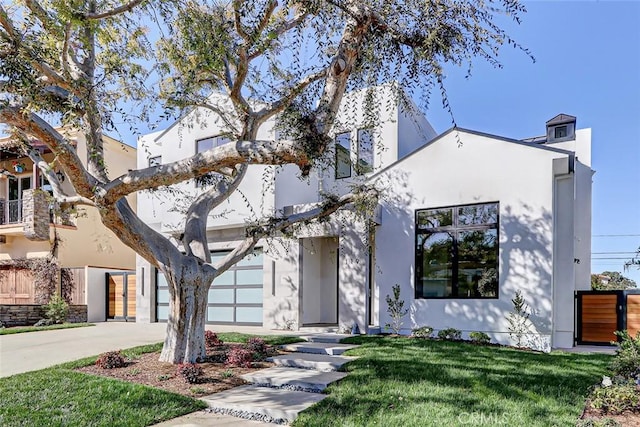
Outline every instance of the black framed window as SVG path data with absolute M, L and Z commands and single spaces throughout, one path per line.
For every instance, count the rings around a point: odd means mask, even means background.
M 347 178 L 351 176 L 351 161 L 350 157 L 351 149 L 351 139 L 350 132 L 346 132 L 335 135 L 335 178 L 338 179 Z
M 499 241 L 498 237 L 499 203 L 488 203 L 420 210 L 416 211 L 415 298 L 498 298 L 498 261 Z
M 374 143 L 373 133 L 372 129 L 367 128 L 363 129 L 359 129 L 357 133 L 358 143 L 358 147 L 356 167 L 356 173 L 362 175 L 373 171 L 374 153 L 373 149 Z

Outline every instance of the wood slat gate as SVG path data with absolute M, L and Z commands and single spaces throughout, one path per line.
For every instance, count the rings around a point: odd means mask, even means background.
M 136 277 L 135 273 L 117 272 L 106 273 L 107 291 L 107 317 L 111 319 L 130 321 L 135 320 L 136 312 Z
M 608 345 L 613 341 L 618 341 L 618 337 L 613 332 L 626 329 L 634 337 L 640 330 L 640 290 L 621 290 L 617 291 L 576 291 L 576 315 L 576 343 L 581 344 Z

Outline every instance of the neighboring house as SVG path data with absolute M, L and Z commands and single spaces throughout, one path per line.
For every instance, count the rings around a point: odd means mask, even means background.
M 49 255 L 56 237 L 59 238 L 57 256 L 60 267 L 72 269 L 76 288 L 73 294 L 73 303 L 88 305 L 88 321 L 105 321 L 111 312 L 111 317 L 116 317 L 115 306 L 123 307 L 120 302 L 107 302 L 108 287 L 104 273 L 129 271 L 135 268 L 135 252 L 126 246 L 109 230 L 102 224 L 98 212 L 92 207 L 80 206 L 72 213 L 57 212 L 52 207 L 47 180 L 28 158 L 22 155 L 15 140 L 4 138 L 0 140 L 0 260 L 3 272 L 0 276 L 0 304 L 34 304 L 34 276 L 20 261 L 26 259 L 43 258 Z M 137 150 L 105 135 L 103 142 L 108 176 L 115 177 L 135 168 Z M 45 160 L 51 164 L 62 182 L 62 186 L 72 193 L 72 185 L 55 162 L 54 154 L 43 145 L 35 141 L 34 146 L 40 150 Z M 83 135 L 72 133 L 72 139 L 81 160 L 87 158 L 86 144 Z M 114 300 L 116 286 L 111 284 L 111 293 Z M 129 201 L 135 209 L 136 200 L 134 195 Z M 134 292 L 130 297 L 135 299 L 135 287 Z
M 506 318 L 518 289 L 531 307 L 529 345 L 543 349 L 574 346 L 574 291 L 590 287 L 591 186 L 590 129 L 576 130 L 576 117 L 561 114 L 547 122 L 545 137 L 516 140 L 458 128 L 438 135 L 410 101 L 400 104 L 391 101 L 390 85 L 377 89 L 373 103 L 364 104 L 364 91 L 345 96 L 349 111 L 341 111 L 335 129 L 335 145 L 328 157 L 329 167 L 317 167 L 308 179 L 299 181 L 297 167 L 252 166 L 240 188 L 209 220 L 208 234 L 213 258 L 222 256 L 241 239 L 246 221 L 278 212 L 289 213 L 304 210 L 321 199 L 321 192 L 344 193 L 352 183 L 369 182 L 384 190 L 376 212 L 368 218 L 351 209 L 339 212 L 330 222 L 298 230 L 293 237 L 264 239 L 254 254 L 215 280 L 209 293 L 208 323 L 258 325 L 269 328 L 331 327 L 344 329 L 358 323 L 360 330 L 374 330 L 390 322 L 385 298 L 398 283 L 410 314 L 405 317 L 403 333 L 424 324 L 439 329 L 454 327 L 466 333 L 483 330 L 498 342 L 510 342 Z M 197 150 L 229 142 L 214 116 L 196 109 L 167 130 L 140 138 L 137 167 L 174 161 L 193 155 Z M 164 277 L 138 256 L 138 282 L 146 284 L 138 298 L 138 321 L 163 321 L 167 319 L 168 291 Z M 138 215 L 155 229 L 177 237 L 180 233 L 181 206 L 175 204 L 175 195 L 148 193 L 138 197 Z M 373 105 L 380 105 L 376 127 L 369 127 L 364 112 Z M 272 122 L 262 127 L 258 138 L 278 138 Z M 200 191 L 194 181 L 181 185 L 187 195 Z

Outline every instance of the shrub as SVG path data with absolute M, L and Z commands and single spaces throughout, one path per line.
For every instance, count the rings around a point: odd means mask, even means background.
M 68 311 L 68 305 L 60 295 L 56 293 L 45 306 L 45 314 L 46 318 L 51 320 L 54 323 L 59 324 L 64 323 L 67 317 Z
M 393 295 L 392 299 L 388 294 L 386 297 L 387 306 L 387 311 L 391 318 L 391 323 L 386 324 L 385 327 L 391 329 L 395 334 L 399 334 L 403 323 L 403 317 L 408 313 L 408 309 L 404 308 L 405 301 L 400 298 L 400 286 L 397 284 L 392 287 Z
M 431 336 L 433 332 L 433 328 L 429 326 L 421 326 L 423 327 L 416 328 L 412 330 L 412 336 L 418 338 L 431 338 Z
M 216 333 L 212 331 L 206 330 L 205 333 L 205 344 L 206 348 L 211 348 L 222 345 L 223 341 L 219 339 Z
M 41 319 L 37 321 L 34 325 L 36 327 L 50 326 L 51 325 L 55 323 L 50 319 L 48 319 L 44 318 L 46 319 Z
M 253 353 L 249 350 L 245 348 L 241 347 L 234 347 L 229 350 L 227 356 L 226 365 L 230 366 L 241 367 L 250 367 L 253 360 Z
M 519 289 L 512 300 L 513 307 L 513 311 L 509 313 L 507 318 L 509 334 L 511 338 L 515 340 L 517 347 L 524 347 L 523 337 L 529 332 L 529 325 L 528 321 L 529 317 L 529 308 L 524 299 Z
M 111 369 L 123 367 L 126 365 L 125 360 L 120 351 L 112 351 L 110 352 L 104 353 L 99 356 L 95 363 L 95 365 L 103 369 Z
M 183 377 L 188 383 L 193 384 L 199 383 L 204 373 L 202 367 L 196 364 L 189 363 L 179 364 L 177 370 L 177 374 Z
M 448 328 L 446 329 L 440 330 L 437 335 L 439 339 L 446 340 L 461 340 L 462 335 L 460 330 L 453 328 Z
M 601 410 L 606 413 L 611 414 L 619 414 L 625 411 L 630 411 L 635 412 L 640 411 L 640 394 L 638 394 L 636 385 L 632 380 L 622 384 L 615 384 L 608 387 L 597 387 L 593 392 L 591 396 L 591 404 L 593 408 Z
M 254 360 L 259 361 L 263 360 L 267 357 L 268 347 L 264 339 L 257 337 L 252 337 L 248 339 L 246 344 L 246 348 L 252 353 Z
M 470 333 L 469 336 L 472 342 L 480 344 L 486 344 L 490 343 L 491 339 L 490 338 L 486 333 L 480 332 L 475 331 Z
M 610 368 L 614 373 L 616 375 L 631 379 L 640 379 L 640 332 L 636 334 L 635 338 L 631 337 L 626 329 L 625 331 L 616 331 L 615 334 L 621 338 L 621 341 L 617 343 L 618 347 L 616 354 L 611 363 Z
M 6 328 L 5 327 L 5 326 L 3 322 L 1 320 L 0 323 L 0 329 Z

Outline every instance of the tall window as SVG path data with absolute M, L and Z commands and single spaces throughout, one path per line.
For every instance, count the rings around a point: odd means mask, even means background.
M 228 143 L 232 140 L 225 136 L 214 136 L 216 137 L 211 137 L 203 139 L 196 141 L 196 154 Z
M 232 140 L 228 137 L 219 135 L 220 136 L 216 136 L 207 138 L 196 141 L 196 153 L 198 153 L 220 146 L 227 144 Z M 210 172 L 206 174 L 196 178 L 195 183 L 196 188 L 204 187 L 216 184 L 222 176 L 214 172 Z
M 346 178 L 351 176 L 351 162 L 350 158 L 351 148 L 351 141 L 350 132 L 345 132 L 336 135 L 335 140 L 335 175 L 336 179 Z
M 373 158 L 374 154 L 373 147 L 373 133 L 371 129 L 360 129 L 358 132 L 358 149 L 356 167 L 356 173 L 361 174 L 372 172 L 373 168 Z
M 416 211 L 416 263 L 415 292 L 416 298 L 498 298 L 498 229 L 499 207 L 498 203 L 481 204 L 422 210 Z

